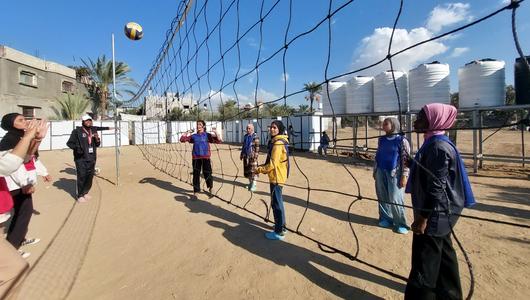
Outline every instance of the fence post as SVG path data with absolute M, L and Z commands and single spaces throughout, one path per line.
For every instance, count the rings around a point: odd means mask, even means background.
M 477 146 L 478 146 L 477 139 L 478 139 L 476 126 L 477 128 L 478 126 L 478 112 L 479 111 L 475 110 L 472 113 L 472 123 L 474 128 L 473 129 L 473 171 L 475 174 L 478 172 L 478 168 L 477 151 L 478 153 Z
M 142 134 L 142 145 L 145 145 L 145 137 L 144 126 L 144 122 L 143 117 L 141 122 Z

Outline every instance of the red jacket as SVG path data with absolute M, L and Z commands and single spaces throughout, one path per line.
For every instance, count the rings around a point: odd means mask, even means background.
M 0 214 L 3 214 L 10 211 L 13 207 L 13 200 L 8 188 L 7 185 L 6 181 L 4 177 L 0 177 Z

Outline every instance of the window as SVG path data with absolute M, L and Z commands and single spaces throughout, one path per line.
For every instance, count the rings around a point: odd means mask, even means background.
M 35 116 L 35 107 L 22 106 L 22 113 L 25 118 L 34 118 Z
M 66 81 L 62 81 L 61 87 L 61 91 L 65 93 L 73 93 L 74 91 L 74 86 L 73 82 Z
M 155 106 L 155 108 L 163 108 L 163 105 L 160 103 L 156 103 Z
M 36 87 L 37 85 L 37 78 L 36 74 L 28 71 L 20 71 L 19 81 L 21 84 Z

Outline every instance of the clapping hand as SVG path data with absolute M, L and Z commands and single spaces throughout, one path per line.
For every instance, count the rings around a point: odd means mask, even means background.
M 37 140 L 41 140 L 45 138 L 49 127 L 48 121 L 45 119 L 41 119 L 41 120 L 37 122 L 37 132 L 35 136 L 36 141 Z

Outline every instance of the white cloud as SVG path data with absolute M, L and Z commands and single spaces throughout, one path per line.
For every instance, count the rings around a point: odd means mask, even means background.
M 269 92 L 261 88 L 259 88 L 257 92 L 257 101 L 267 102 L 278 99 L 280 97 L 271 92 Z M 252 93 L 251 99 L 255 99 L 254 98 L 255 93 L 256 92 Z
M 366 37 L 362 40 L 361 45 L 356 51 L 360 55 L 354 62 L 353 68 L 356 69 L 370 64 L 380 60 L 385 57 L 387 53 L 389 40 L 392 32 L 392 28 L 387 27 L 375 29 L 371 36 Z M 408 71 L 420 63 L 423 63 L 432 57 L 445 52 L 449 48 L 441 42 L 434 41 L 419 46 L 395 56 L 392 60 L 394 69 Z M 424 40 L 431 38 L 434 34 L 425 28 L 421 27 L 408 31 L 405 29 L 396 29 L 393 40 L 392 47 L 392 53 L 396 52 Z M 364 74 L 370 73 L 371 75 L 375 75 L 380 72 L 391 68 L 387 61 L 368 70 Z
M 284 82 L 289 80 L 289 75 L 288 73 L 283 73 L 285 74 L 282 74 L 280 79 L 283 83 Z
M 260 48 L 260 44 L 259 43 L 256 39 L 252 37 L 248 37 L 246 40 L 248 45 L 253 48 L 258 49 Z
M 419 42 L 432 38 L 446 26 L 453 25 L 463 21 L 469 21 L 473 19 L 469 12 L 470 5 L 465 3 L 450 3 L 442 5 L 436 6 L 430 13 L 426 23 L 426 27 L 420 27 L 409 30 L 405 29 L 396 29 L 393 40 L 391 53 L 395 53 Z M 423 44 L 406 51 L 392 58 L 393 65 L 395 70 L 400 70 L 407 71 L 417 66 L 418 64 L 427 62 L 432 58 L 445 52 L 450 48 L 445 44 L 460 37 L 456 34 L 447 36 L 441 39 Z M 356 50 L 356 60 L 354 58 L 353 69 L 357 69 L 379 61 L 387 56 L 388 46 L 392 32 L 392 28 L 385 27 L 383 28 L 376 28 L 371 35 L 363 38 L 360 45 Z M 370 69 L 362 73 L 374 75 L 391 67 L 387 61 Z M 464 53 L 470 49 L 466 48 L 455 48 L 451 56 L 455 57 Z
M 470 4 L 461 3 L 450 3 L 442 6 L 436 6 L 431 12 L 427 22 L 426 28 L 432 32 L 436 33 L 440 31 L 444 27 L 459 23 L 463 21 L 468 21 L 473 20 L 469 13 Z
M 453 51 L 449 57 L 453 58 L 458 57 L 467 52 L 470 50 L 468 47 L 457 47 L 453 49 Z

